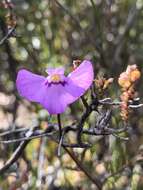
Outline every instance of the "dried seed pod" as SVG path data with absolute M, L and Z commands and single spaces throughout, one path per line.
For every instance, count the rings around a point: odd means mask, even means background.
M 134 99 L 136 95 L 136 92 L 134 86 L 135 88 L 135 82 L 140 78 L 141 74 L 136 65 L 129 65 L 126 70 L 125 72 L 121 73 L 119 77 L 118 82 L 121 87 L 122 93 L 120 97 L 120 98 L 122 102 L 120 108 L 121 106 L 121 111 L 120 116 L 121 114 L 122 119 L 126 121 L 128 119 L 129 115 L 129 109 L 128 105 L 129 101 Z

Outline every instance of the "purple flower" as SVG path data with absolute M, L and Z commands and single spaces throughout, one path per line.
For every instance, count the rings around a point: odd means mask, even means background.
M 47 109 L 50 114 L 58 114 L 64 112 L 67 106 L 75 101 L 81 96 L 82 96 L 92 83 L 93 79 L 93 68 L 91 62 L 87 60 L 84 60 L 76 69 L 67 76 L 64 75 L 64 69 L 62 68 L 51 69 L 47 69 L 48 77 L 41 76 L 36 74 L 34 74 L 24 69 L 20 70 L 17 77 L 16 83 L 19 94 L 24 97 L 30 101 L 36 102 L 41 104 L 43 107 Z

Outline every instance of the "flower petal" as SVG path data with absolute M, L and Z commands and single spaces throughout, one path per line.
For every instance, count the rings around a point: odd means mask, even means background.
M 68 104 L 69 100 L 71 100 L 73 97 L 65 91 L 65 89 L 63 85 L 61 84 L 52 84 L 52 85 L 47 87 L 47 91 L 46 92 L 43 96 L 43 98 L 41 102 L 40 102 L 43 107 L 47 109 L 50 114 L 58 114 L 64 112 Z
M 24 69 L 23 69 L 19 71 L 18 74 L 16 82 L 16 84 L 19 94 L 24 97 L 31 101 L 38 102 L 42 101 L 41 100 L 41 96 L 42 97 L 46 90 L 44 82 L 46 78 L 42 76 L 34 74 Z
M 89 88 L 92 83 L 94 76 L 94 74 L 92 64 L 90 61 L 86 60 L 84 60 L 77 69 L 72 72 L 68 75 L 68 79 L 69 77 L 77 87 L 78 86 L 86 90 Z
M 84 94 L 85 90 L 86 89 L 82 88 L 76 84 L 69 78 L 67 78 L 67 82 L 65 86 L 64 87 L 65 90 L 68 95 L 67 95 L 66 101 L 67 99 L 67 104 L 73 103 L 75 101 L 81 96 Z M 69 94 L 71 96 L 68 97 Z
M 65 69 L 61 67 L 57 68 L 48 68 L 46 71 L 48 74 L 49 75 L 57 74 L 64 75 L 64 71 Z

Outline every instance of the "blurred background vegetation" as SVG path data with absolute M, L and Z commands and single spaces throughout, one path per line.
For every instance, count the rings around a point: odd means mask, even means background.
M 12 11 L 17 24 L 16 31 L 17 38 L 12 37 L 5 41 L 0 47 L 0 128 L 1 132 L 19 127 L 30 127 L 39 124 L 41 128 L 47 127 L 47 121 L 48 115 L 47 111 L 35 104 L 22 99 L 18 96 L 15 83 L 17 72 L 20 68 L 26 68 L 33 72 L 42 74 L 46 76 L 45 69 L 48 67 L 65 66 L 67 73 L 71 71 L 72 65 L 72 61 L 76 59 L 91 59 L 94 65 L 95 77 L 100 76 L 113 77 L 114 81 L 112 86 L 105 97 L 111 97 L 118 100 L 121 92 L 117 82 L 120 73 L 124 71 L 128 64 L 137 64 L 140 70 L 142 70 L 143 64 L 143 0 L 83 0 L 79 1 L 73 0 L 12 0 L 14 6 Z M 44 138 L 40 139 L 32 140 L 25 149 L 22 156 L 0 179 L 0 188 L 3 190 L 25 189 L 32 190 L 37 189 L 54 190 L 58 189 L 65 190 L 91 190 L 97 189 L 88 178 L 81 172 L 78 169 L 66 152 L 62 151 L 61 159 L 57 157 L 57 144 Z M 130 120 L 130 138 L 128 143 L 112 137 L 97 137 L 89 140 L 95 145 L 90 149 L 86 150 L 78 149 L 73 150 L 91 174 L 96 175 L 101 179 L 111 173 L 111 177 L 105 182 L 103 189 L 139 190 L 143 189 L 143 136 L 143 116 L 142 118 L 143 109 L 141 108 L 132 113 Z M 69 107 L 62 117 L 63 125 L 68 125 L 75 121 L 80 119 L 80 116 L 83 111 L 82 105 L 78 102 Z M 14 150 L 17 144 L 4 145 L 0 144 L 0 167 L 8 159 Z M 3 7 L 1 0 L 0 9 L 0 40 L 5 36 L 7 24 L 6 19 L 9 10 Z M 112 127 L 120 127 L 122 124 L 118 109 L 115 109 L 112 123 Z M 143 93 L 142 88 L 143 76 L 138 85 L 139 96 L 143 99 Z M 95 121 L 95 115 L 92 114 L 85 125 L 92 125 Z M 69 134 L 72 142 L 75 138 L 73 134 Z M 52 122 L 56 122 L 56 118 L 52 117 Z

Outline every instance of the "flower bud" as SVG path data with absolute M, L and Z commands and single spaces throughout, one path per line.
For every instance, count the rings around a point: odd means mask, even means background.
M 131 81 L 130 83 L 129 76 L 125 73 L 127 72 L 125 72 L 121 74 L 118 80 L 119 85 L 124 88 L 129 88 L 131 85 Z
M 132 71 L 130 75 L 130 78 L 131 82 L 134 82 L 139 79 L 141 75 L 140 71 L 136 69 L 137 70 Z

